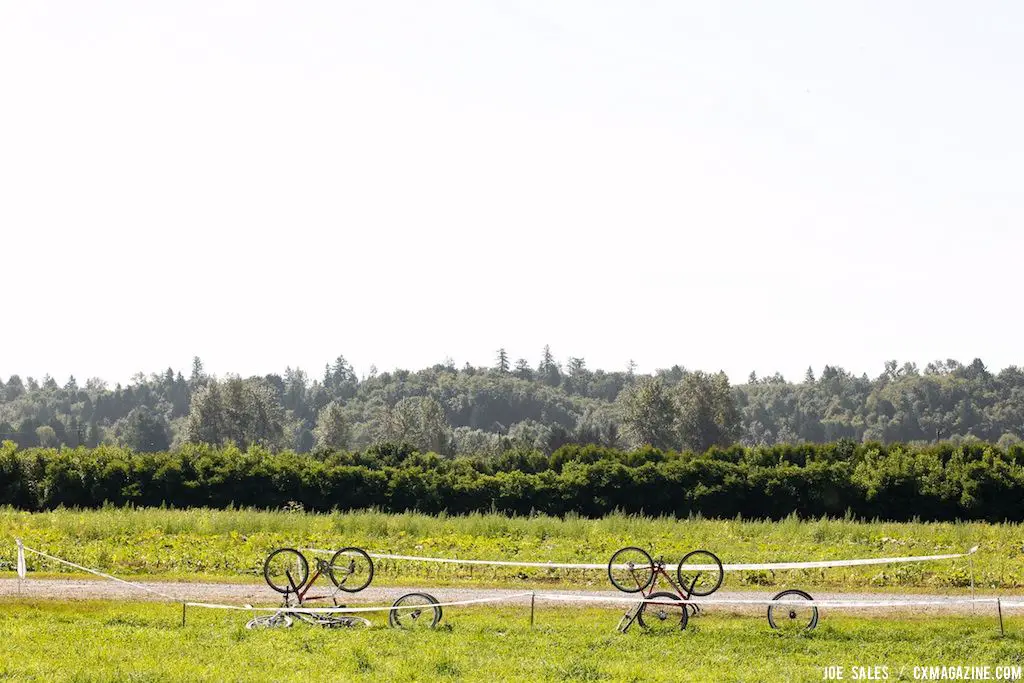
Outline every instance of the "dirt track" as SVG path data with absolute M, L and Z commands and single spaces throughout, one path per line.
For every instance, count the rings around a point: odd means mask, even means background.
M 29 598 L 64 599 L 112 599 L 161 600 L 165 598 L 123 584 L 100 580 L 29 579 L 21 583 L 20 597 Z M 871 601 L 919 601 L 933 604 L 912 607 L 843 609 L 844 613 L 869 614 L 891 614 L 895 612 L 922 614 L 995 614 L 995 606 L 988 604 L 949 603 L 948 597 L 930 594 L 856 593 L 822 592 L 811 590 L 810 594 L 820 600 Z M 164 582 L 142 582 L 147 587 L 181 600 L 235 604 L 272 605 L 280 603 L 280 597 L 263 584 L 239 584 Z M 466 587 L 427 588 L 426 590 L 443 602 L 460 600 L 509 596 L 531 589 L 501 589 Z M 545 593 L 580 596 L 578 603 L 623 608 L 625 603 L 612 601 L 594 603 L 593 598 L 623 598 L 627 595 L 616 591 L 584 591 L 543 589 L 537 592 L 539 607 L 563 604 L 544 600 L 539 597 Z M 356 595 L 343 595 L 347 604 L 368 603 L 387 604 L 406 592 L 425 589 L 376 585 L 370 587 Z M 776 591 L 768 589 L 762 591 L 719 591 L 712 597 L 732 599 L 769 599 Z M 710 611 L 742 614 L 763 613 L 765 606 L 708 605 Z M 0 598 L 19 597 L 18 581 L 14 579 L 0 579 Z M 529 598 L 520 598 L 515 601 L 526 605 Z M 831 609 L 823 606 L 822 611 Z

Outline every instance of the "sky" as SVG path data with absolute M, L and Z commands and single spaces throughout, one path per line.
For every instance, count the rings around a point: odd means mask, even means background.
M 187 372 L 194 354 L 214 373 L 262 374 L 299 366 L 315 375 L 340 353 L 358 370 L 426 367 L 450 357 L 458 364 L 492 365 L 498 347 L 536 364 L 546 343 L 560 361 L 580 355 L 590 368 L 623 369 L 631 358 L 643 373 L 677 364 L 745 379 L 751 371 L 800 379 L 805 369 L 829 364 L 878 376 L 885 360 L 983 359 L 992 370 L 1020 363 L 1024 129 L 1024 4 L 1011 2 L 627 2 L 517 0 L 341 2 L 179 1 L 175 3 L 0 1 L 0 290 L 0 375 L 102 377 L 115 382 L 170 366 Z

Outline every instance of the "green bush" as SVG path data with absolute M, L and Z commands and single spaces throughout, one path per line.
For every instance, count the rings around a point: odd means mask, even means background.
M 549 457 L 534 451 L 510 451 L 495 457 L 476 456 L 450 459 L 400 446 L 379 446 L 361 453 L 319 453 L 315 456 L 286 451 L 275 453 L 256 447 L 243 451 L 235 447 L 188 446 L 176 452 L 140 453 L 116 447 L 19 450 L 12 442 L 0 445 L 0 504 L 27 510 L 131 504 L 136 506 L 281 508 L 293 501 L 315 511 L 367 509 L 461 514 L 483 510 L 520 515 L 536 513 L 598 517 L 613 511 L 659 515 L 780 519 L 792 514 L 807 517 L 851 515 L 890 520 L 1024 520 L 1024 455 L 1018 445 L 1006 451 L 990 444 L 915 446 L 846 443 L 752 448 L 712 449 L 704 454 L 668 452 L 647 448 L 629 452 L 594 446 L 565 445 Z

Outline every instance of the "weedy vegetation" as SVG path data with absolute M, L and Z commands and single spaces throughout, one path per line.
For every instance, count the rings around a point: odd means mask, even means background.
M 318 514 L 298 511 L 138 509 L 108 507 L 97 510 L 60 509 L 39 514 L 0 508 L 0 536 L 11 541 L 0 546 L 0 571 L 13 572 L 15 559 L 14 537 L 22 537 L 27 545 L 90 567 L 129 576 L 195 580 L 260 581 L 262 561 L 271 549 L 282 546 L 336 548 L 353 544 L 373 551 L 425 556 L 539 561 L 604 563 L 622 545 L 640 545 L 672 562 L 694 548 L 709 548 L 725 562 L 785 561 L 957 553 L 980 544 L 972 565 L 977 588 L 1010 590 L 1024 587 L 1024 529 L 1017 523 L 887 523 L 834 519 L 801 520 L 793 516 L 781 521 L 683 519 L 614 514 L 597 519 L 477 514 L 458 516 L 362 511 Z M 930 563 L 796 571 L 726 573 L 726 588 L 793 585 L 842 589 L 951 590 L 969 587 L 972 566 L 963 559 Z M 601 570 L 521 569 L 378 560 L 375 585 L 455 585 L 611 587 Z M 65 568 L 29 555 L 30 572 L 65 573 Z

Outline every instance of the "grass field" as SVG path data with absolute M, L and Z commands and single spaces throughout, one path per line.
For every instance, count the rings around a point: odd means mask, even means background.
M 655 518 L 615 515 L 599 519 L 535 517 L 509 518 L 501 515 L 437 516 L 367 512 L 316 514 L 238 510 L 107 509 L 91 511 L 61 510 L 35 514 L 0 508 L 0 571 L 12 571 L 15 557 L 14 536 L 22 537 L 27 545 L 93 567 L 125 575 L 203 580 L 259 581 L 261 563 L 271 549 L 282 546 L 335 548 L 351 544 L 380 552 L 446 557 L 604 563 L 622 545 L 641 545 L 674 561 L 693 548 L 709 548 L 726 563 L 930 554 L 960 552 L 977 543 L 982 547 L 973 561 L 977 585 L 983 589 L 1024 589 L 1024 527 L 1017 524 L 955 523 L 885 523 L 844 520 L 786 520 L 778 522 Z M 939 591 L 968 586 L 971 577 L 966 559 L 943 562 L 845 569 L 727 573 L 725 587 L 794 584 L 841 589 L 913 589 Z M 472 567 L 405 562 L 378 561 L 378 580 L 426 585 L 467 583 L 475 585 L 609 587 L 601 571 Z M 29 571 L 60 572 L 61 568 L 29 556 Z
M 374 615 L 375 627 L 365 631 L 323 630 L 300 623 L 288 631 L 254 632 L 242 628 L 250 614 L 190 609 L 187 627 L 181 628 L 178 605 L 17 599 L 0 600 L 0 680 L 305 680 L 366 678 L 388 680 L 730 680 L 735 681 L 824 680 L 825 667 L 843 667 L 848 681 L 863 667 L 884 666 L 888 680 L 913 680 L 915 666 L 1024 667 L 1024 617 L 1007 618 L 1007 635 L 1001 638 L 994 613 L 967 617 L 855 617 L 826 612 L 817 631 L 785 637 L 769 629 L 764 618 L 711 613 L 692 620 L 685 632 L 617 634 L 618 608 L 540 607 L 532 629 L 527 606 L 449 608 L 437 631 L 410 634 L 385 628 L 383 615 Z M 15 535 L 28 545 L 83 564 L 127 576 L 168 579 L 258 581 L 263 558 L 272 547 L 358 545 L 375 551 L 468 558 L 604 562 L 617 548 L 635 543 L 673 559 L 696 547 L 712 549 L 726 562 L 844 558 L 957 552 L 980 543 L 974 566 L 978 586 L 1008 592 L 1024 586 L 1021 525 L 868 523 L 849 520 L 724 521 L 659 519 L 614 515 L 602 519 L 512 518 L 496 515 L 453 517 L 363 512 L 322 515 L 244 510 L 63 510 L 35 514 L 0 509 L 0 569 L 13 570 Z M 915 565 L 726 575 L 727 587 L 793 584 L 851 590 L 880 589 L 948 590 L 966 586 L 970 575 L 965 560 Z M 377 562 L 382 584 L 609 587 L 602 571 L 465 567 L 408 562 Z M 61 568 L 28 556 L 32 573 L 60 573 Z
M 254 632 L 242 628 L 248 614 L 190 610 L 188 624 L 182 629 L 178 606 L 146 603 L 3 601 L 0 614 L 0 679 L 97 681 L 216 680 L 274 681 L 345 680 L 472 680 L 755 681 L 821 681 L 825 666 L 843 666 L 850 681 L 853 667 L 886 666 L 889 680 L 913 680 L 913 666 L 1021 666 L 1024 662 L 1024 619 L 1008 620 L 1006 637 L 1000 637 L 994 617 L 899 620 L 826 616 L 818 629 L 806 635 L 780 636 L 768 628 L 763 618 L 707 615 L 693 620 L 686 631 L 658 635 L 634 629 L 624 636 L 613 631 L 619 615 L 615 609 L 538 609 L 536 627 L 530 629 L 527 608 L 449 608 L 438 630 L 418 633 L 389 630 L 377 616 L 374 628 L 363 630 L 325 630 L 301 624 L 286 630 Z

